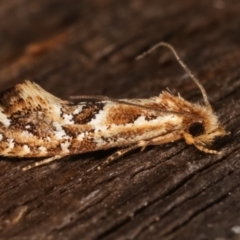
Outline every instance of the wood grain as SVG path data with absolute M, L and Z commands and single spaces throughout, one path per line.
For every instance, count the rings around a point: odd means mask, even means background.
M 182 141 L 149 148 L 142 152 L 136 151 L 99 171 L 89 171 L 92 167 L 101 162 L 115 150 L 102 151 L 69 157 L 50 165 L 23 172 L 21 168 L 36 160 L 0 158 L 0 239 L 7 239 L 144 239 L 182 240 L 191 239 L 240 239 L 240 159 L 240 129 L 239 120 L 240 98 L 240 44 L 239 19 L 240 1 L 205 0 L 201 1 L 182 1 L 136 0 L 132 1 L 96 0 L 81 1 L 47 0 L 36 1 L 24 0 L 13 1 L 1 0 L 0 5 L 1 12 L 0 31 L 0 90 L 26 79 L 33 80 L 52 93 L 66 99 L 72 95 L 99 94 L 117 98 L 138 98 L 155 96 L 168 86 L 176 95 L 179 91 L 182 96 L 190 101 L 198 101 L 201 97 L 199 90 L 187 77 L 168 50 L 162 49 L 140 61 L 133 60 L 137 55 L 159 41 L 165 41 L 174 45 L 184 61 L 199 78 L 205 87 L 213 107 L 231 135 L 216 141 L 212 148 L 224 151 L 221 156 L 204 154 Z

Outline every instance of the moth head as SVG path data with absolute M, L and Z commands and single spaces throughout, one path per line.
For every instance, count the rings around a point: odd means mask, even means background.
M 194 144 L 198 149 L 207 153 L 217 154 L 218 152 L 214 150 L 208 149 L 207 146 L 211 144 L 216 137 L 222 137 L 229 134 L 219 122 L 216 115 L 213 111 L 207 96 L 207 94 L 203 86 L 186 65 L 180 58 L 173 46 L 164 42 L 160 42 L 154 46 L 149 50 L 136 58 L 141 59 L 146 55 L 157 49 L 157 48 L 162 46 L 167 48 L 173 53 L 175 57 L 178 62 L 188 75 L 195 83 L 201 92 L 204 104 L 204 107 L 197 104 L 192 106 L 196 107 L 193 114 L 195 118 L 190 119 L 190 125 L 189 122 L 189 114 L 186 116 L 188 124 L 186 124 L 186 128 L 183 132 L 183 136 L 188 144 Z M 181 115 L 180 111 L 178 114 Z
M 207 119 L 207 121 L 194 121 L 189 124 L 186 130 L 183 135 L 185 139 L 188 144 L 192 144 L 200 150 L 206 153 L 215 154 L 219 154 L 220 152 L 213 150 L 209 149 L 208 146 L 212 144 L 215 138 L 220 137 L 224 137 L 224 136 L 229 134 L 230 133 L 226 131 L 223 126 L 219 124 L 217 120 L 214 115 L 214 119 Z

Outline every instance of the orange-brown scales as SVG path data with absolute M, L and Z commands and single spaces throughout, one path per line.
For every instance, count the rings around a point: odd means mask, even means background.
M 96 101 L 81 101 L 77 103 L 62 100 L 52 95 L 33 82 L 27 81 L 16 85 L 0 94 L 0 154 L 5 156 L 28 157 L 50 157 L 36 164 L 33 166 L 41 165 L 71 154 L 75 154 L 111 148 L 112 147 L 126 147 L 108 158 L 108 162 L 135 148 L 139 147 L 143 149 L 149 145 L 157 145 L 175 141 L 179 139 L 185 139 L 186 143 L 195 145 L 198 149 L 207 153 L 215 154 L 219 152 L 208 148 L 215 138 L 224 136 L 228 134 L 219 122 L 218 118 L 213 111 L 204 88 L 180 59 L 173 47 L 167 43 L 161 42 L 148 51 L 148 53 L 160 46 L 164 46 L 170 49 L 175 56 L 179 63 L 196 84 L 199 88 L 202 94 L 204 103 L 201 105 L 197 103 L 191 103 L 178 96 L 174 96 L 167 92 L 162 92 L 159 96 L 147 99 L 112 99 L 107 97 L 91 96 L 81 96 L 75 98 L 80 99 L 88 98 Z M 25 167 L 25 170 L 32 167 Z
M 206 149 L 206 146 L 211 143 L 216 136 L 223 136 L 225 132 L 218 122 L 217 116 L 207 107 L 191 103 L 178 96 L 174 96 L 164 91 L 159 97 L 155 97 L 148 99 L 125 99 L 117 101 L 110 101 L 86 102 L 74 103 L 62 100 L 52 95 L 33 82 L 26 81 L 0 93 L 0 147 L 1 155 L 7 156 L 30 157 L 48 157 L 57 155 L 61 157 L 67 155 L 93 151 L 115 147 L 122 147 L 137 144 L 141 147 L 148 145 L 154 145 L 174 141 L 178 139 L 185 138 L 188 144 L 193 144 L 201 150 L 211 153 L 216 153 L 215 151 Z

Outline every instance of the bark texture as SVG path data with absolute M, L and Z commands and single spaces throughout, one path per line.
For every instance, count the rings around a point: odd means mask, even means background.
M 168 86 L 174 94 L 180 92 L 182 96 L 190 101 L 198 101 L 201 97 L 198 89 L 187 77 L 168 50 L 162 49 L 140 61 L 134 61 L 134 57 L 159 41 L 165 41 L 173 44 L 184 61 L 200 80 L 206 89 L 213 107 L 227 130 L 232 134 L 215 142 L 212 148 L 223 151 L 222 156 L 203 154 L 183 141 L 148 148 L 144 151 L 135 151 L 99 171 L 89 171 L 92 167 L 101 162 L 115 150 L 109 150 L 71 156 L 55 163 L 24 172 L 21 169 L 35 160 L 0 158 L 0 239 L 113 239 L 117 240 L 132 239 L 152 239 L 175 240 L 240 239 L 240 127 L 239 123 L 240 91 L 240 32 L 240 1 L 207 0 L 199 1 L 120 0 L 82 0 L 43 0 L 39 1 L 25 0 L 1 0 L 0 5 L 0 86 L 1 90 L 25 79 L 33 80 L 50 92 L 64 99 L 72 95 L 99 94 L 117 98 L 138 98 L 156 96 Z

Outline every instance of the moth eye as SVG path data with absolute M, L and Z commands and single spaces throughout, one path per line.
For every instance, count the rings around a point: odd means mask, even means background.
M 203 123 L 195 122 L 191 124 L 189 128 L 189 133 L 194 137 L 201 135 L 204 133 L 204 128 Z

